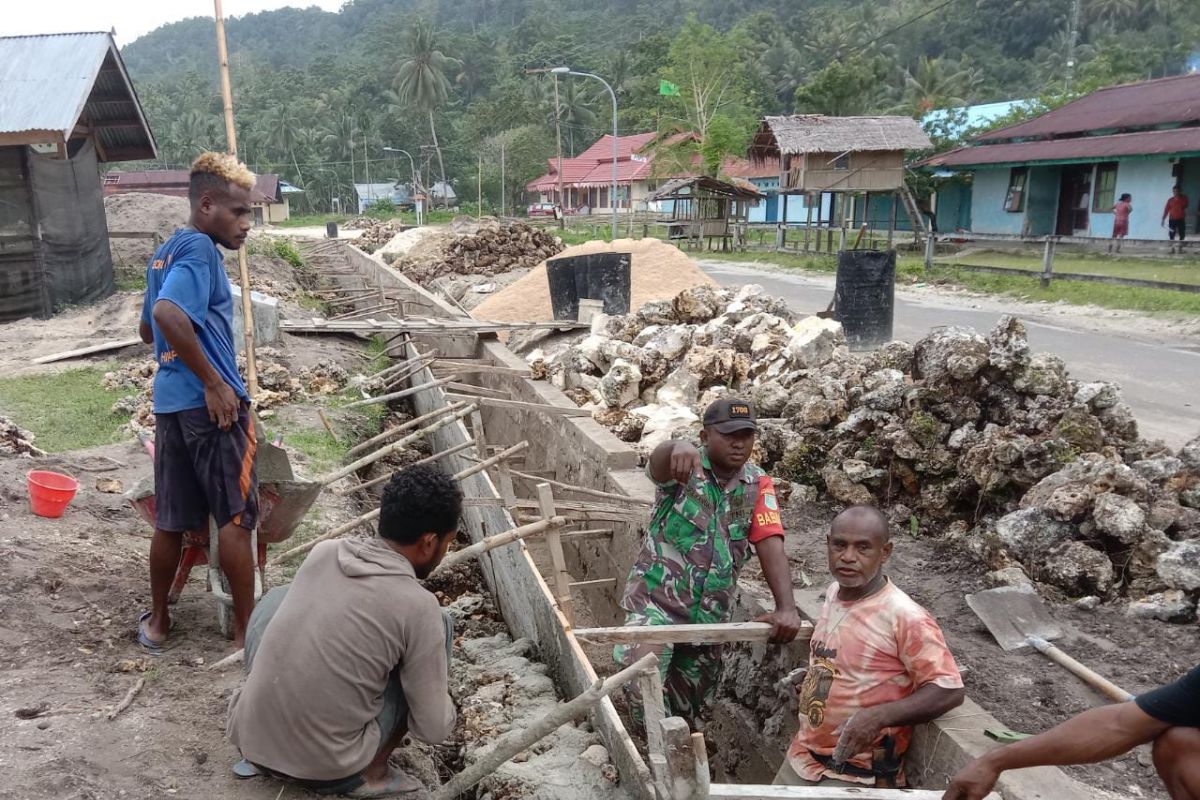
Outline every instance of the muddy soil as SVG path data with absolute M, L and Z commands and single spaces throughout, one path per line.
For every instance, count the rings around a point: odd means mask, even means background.
M 982 579 L 986 568 L 964 553 L 961 544 L 895 533 L 895 550 L 886 570 L 894 582 L 936 616 L 960 667 L 969 696 L 1013 730 L 1036 734 L 1075 714 L 1106 702 L 1104 698 L 1069 673 L 1035 653 L 1003 652 L 963 600 L 966 594 L 986 588 Z M 1067 598 L 1038 586 L 1053 614 L 1068 632 L 1057 645 L 1134 695 L 1174 680 L 1200 662 L 1200 641 L 1194 624 L 1176 625 L 1154 621 L 1134 621 L 1125 617 L 1123 604 L 1103 605 L 1090 612 L 1077 609 Z M 825 505 L 786 509 L 787 550 L 795 568 L 802 568 L 813 584 L 810 591 L 815 597 L 831 583 L 823 541 L 835 511 Z M 1123 797 L 1167 800 L 1167 794 L 1155 774 L 1146 747 L 1104 764 L 1066 769 L 1075 779 Z M 749 562 L 743 576 L 760 579 L 756 560 Z

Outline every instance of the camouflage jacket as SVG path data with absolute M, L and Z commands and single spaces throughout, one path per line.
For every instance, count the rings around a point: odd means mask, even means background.
M 705 449 L 700 448 L 704 478 L 693 476 L 686 485 L 673 481 L 657 484 L 656 502 L 641 551 L 629 575 L 620 607 L 630 613 L 644 615 L 649 624 L 725 623 L 730 617 L 739 574 L 751 554 L 749 536 L 764 470 L 751 463 L 745 463 L 733 489 L 722 488 L 714 475 Z

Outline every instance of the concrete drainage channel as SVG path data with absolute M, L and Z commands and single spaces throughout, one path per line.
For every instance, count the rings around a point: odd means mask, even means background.
M 554 564 L 538 545 L 514 544 L 480 556 L 481 572 L 512 635 L 463 639 L 455 676 L 464 723 L 486 734 L 533 719 L 554 702 L 550 680 L 565 698 L 582 693 L 603 672 L 612 672 L 605 648 L 585 649 L 575 636 L 562 604 L 562 578 L 573 588 L 566 612 L 577 615 L 575 625 L 614 625 L 620 622 L 616 600 L 640 544 L 645 513 L 637 506 L 604 501 L 574 502 L 562 499 L 557 510 L 589 535 L 562 535 L 564 563 Z M 441 460 L 454 473 L 476 464 L 484 454 L 524 441 L 523 463 L 504 470 L 495 484 L 486 470 L 463 479 L 465 529 L 474 542 L 540 517 L 532 486 L 541 478 L 606 494 L 649 502 L 654 490 L 637 465 L 637 454 L 548 383 L 529 380 L 527 364 L 499 342 L 449 330 L 433 337 L 413 335 L 404 354 L 411 360 L 435 348 L 446 369 L 425 368 L 411 378 L 412 385 L 428 384 L 452 369 L 459 384 L 449 393 L 438 385 L 410 396 L 416 413 L 422 416 L 466 398 L 482 406 L 470 433 L 462 421 L 442 427 L 430 436 L 435 452 L 456 451 Z M 650 771 L 611 700 L 597 704 L 588 723 L 563 730 L 506 765 L 476 791 L 475 797 L 654 798 Z M 743 643 L 727 651 L 724 685 L 707 735 L 715 746 L 717 780 L 741 784 L 768 784 L 797 722 L 778 680 L 807 657 L 807 646 L 779 648 Z M 910 785 L 937 789 L 966 762 L 993 746 L 982 730 L 1003 727 L 993 716 L 969 700 L 947 718 L 918 728 L 907 760 Z M 366 254 L 344 243 L 346 262 L 370 284 L 399 297 L 406 314 L 461 320 L 462 313 Z M 997 788 L 1007 800 L 1088 800 L 1098 795 L 1052 767 L 1005 774 Z M 743 580 L 737 619 L 750 619 L 765 609 L 766 587 Z M 815 593 L 797 592 L 802 613 L 811 618 L 820 610 Z M 473 456 L 472 438 L 483 439 L 489 448 Z M 767 797 L 744 785 L 736 796 Z M 468 743 L 463 750 L 468 763 L 477 755 Z

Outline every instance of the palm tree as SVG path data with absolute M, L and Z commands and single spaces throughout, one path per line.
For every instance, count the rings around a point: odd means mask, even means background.
M 596 112 L 590 106 L 594 106 L 596 98 L 581 87 L 581 82 L 576 80 L 559 81 L 559 111 L 561 122 L 568 132 L 568 151 L 572 156 L 576 155 L 573 143 L 573 135 L 576 130 L 582 130 L 595 127 L 597 120 Z M 553 103 L 553 94 L 550 101 Z
M 1087 7 L 1087 13 L 1089 18 L 1097 21 L 1116 22 L 1126 21 L 1138 14 L 1141 3 L 1137 0 L 1089 0 Z
M 410 28 L 406 53 L 397 72 L 394 84 L 397 96 L 401 102 L 428 114 L 433 145 L 438 159 L 441 182 L 445 186 L 445 173 L 443 157 L 438 140 L 434 118 L 435 111 L 447 102 L 452 86 L 446 75 L 447 71 L 461 67 L 463 62 L 446 55 L 436 47 L 435 35 L 430 25 L 423 18 Z
M 296 153 L 299 136 L 300 123 L 293 111 L 290 103 L 284 102 L 274 108 L 265 116 L 264 123 L 266 127 L 265 144 L 286 159 L 291 159 L 298 185 L 303 186 L 303 176 L 299 168 Z
M 978 74 L 971 70 L 963 68 L 951 59 L 920 56 L 915 70 L 904 69 L 902 90 L 903 102 L 902 107 L 907 112 L 923 115 L 934 109 L 968 104 L 967 98 L 980 79 Z

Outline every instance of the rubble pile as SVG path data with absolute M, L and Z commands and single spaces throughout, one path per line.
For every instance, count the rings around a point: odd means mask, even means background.
M 280 405 L 306 396 L 327 395 L 339 392 L 352 380 L 346 369 L 330 359 L 321 359 L 311 366 L 302 366 L 297 371 L 280 362 L 286 357 L 281 351 L 271 347 L 256 347 L 259 391 L 255 399 L 255 408 L 259 411 L 268 411 Z M 135 433 L 153 434 L 155 423 L 153 408 L 153 384 L 158 365 L 152 358 L 128 362 L 115 371 L 106 372 L 100 383 L 105 390 L 131 392 L 117 400 L 110 409 L 112 414 L 131 414 L 130 427 Z M 238 370 L 245 377 L 246 364 L 244 356 L 238 355 Z
M 544 375 L 620 437 L 647 451 L 670 437 L 695 436 L 703 408 L 719 396 L 735 394 L 754 400 L 761 421 L 755 459 L 775 474 L 841 504 L 871 503 L 882 508 L 894 523 L 915 530 L 969 538 L 993 567 L 1015 580 L 1015 571 L 1072 595 L 1148 597 L 1149 608 L 1136 612 L 1168 619 L 1194 616 L 1200 575 L 1200 438 L 1179 452 L 1139 439 L 1136 422 L 1115 384 L 1074 382 L 1057 356 L 1031 353 L 1021 321 L 1007 316 L 985 336 L 965 327 L 938 328 L 914 345 L 895 341 L 872 353 L 850 354 L 838 322 L 811 317 L 795 322 L 787 307 L 755 285 L 736 291 L 699 286 L 625 316 L 597 318 L 588 336 L 527 355 L 534 375 Z
M 30 456 L 43 454 L 33 444 L 34 434 L 19 427 L 10 419 L 0 414 L 0 454 L 12 456 Z
M 449 237 L 427 238 L 398 257 L 393 264 L 411 279 L 423 285 L 446 274 L 491 276 L 516 270 L 529 269 L 564 250 L 562 243 L 557 237 L 523 222 L 502 223 L 489 219 L 472 230 L 468 229 Z
M 356 217 L 342 224 L 342 228 L 348 230 L 361 230 L 362 232 L 354 241 L 355 246 L 369 253 L 391 241 L 393 237 L 411 227 L 399 220 L 392 220 L 384 221 L 368 217 Z

